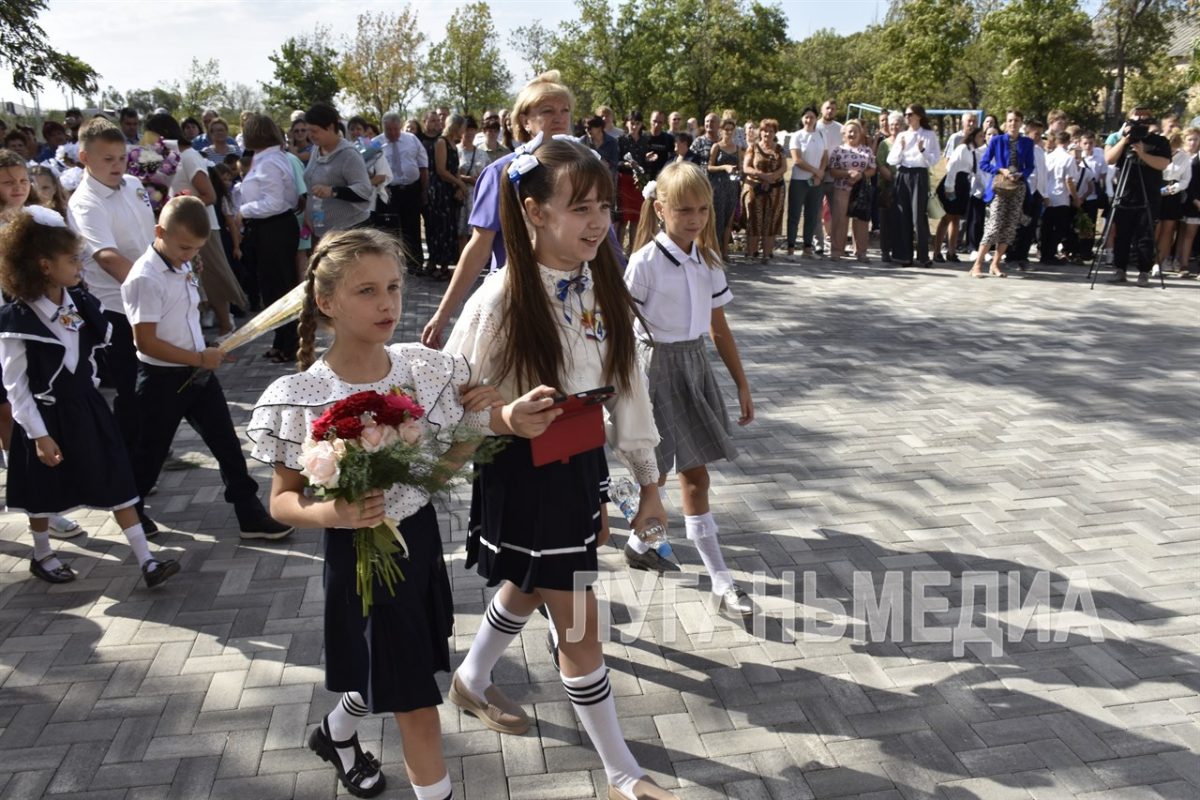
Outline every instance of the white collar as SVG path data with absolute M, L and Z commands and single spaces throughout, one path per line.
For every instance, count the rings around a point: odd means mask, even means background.
M 68 291 L 65 288 L 63 291 L 64 301 L 61 306 L 54 303 L 50 298 L 45 295 L 39 297 L 30 304 L 36 310 L 37 310 L 48 324 L 53 324 L 58 317 L 60 308 L 65 308 L 70 312 L 77 312 L 76 307 Z
M 693 241 L 690 253 L 685 253 L 671 238 L 665 231 L 660 231 L 655 237 L 655 241 L 669 256 L 673 258 L 676 265 L 681 266 L 684 260 L 690 259 L 699 264 L 703 264 L 696 242 Z
M 554 293 L 558 291 L 558 283 L 562 280 L 569 280 L 581 276 L 585 278 L 585 287 L 590 287 L 592 273 L 589 265 L 585 262 L 579 269 L 571 270 L 564 270 L 548 267 L 539 263 L 538 268 L 542 282 L 548 292 Z

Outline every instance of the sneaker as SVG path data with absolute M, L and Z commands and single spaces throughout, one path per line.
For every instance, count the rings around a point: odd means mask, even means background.
M 277 540 L 285 538 L 294 531 L 294 527 L 286 525 L 277 521 L 264 511 L 254 517 L 244 518 L 239 516 L 240 538 L 244 540 L 262 539 L 267 540 Z
M 1126 270 L 1116 270 L 1113 277 L 1106 281 L 1111 284 L 1123 284 L 1127 283 Z
M 474 715 L 487 727 L 500 733 L 520 735 L 530 730 L 531 720 L 522 707 L 510 700 L 495 684 L 488 687 L 483 698 L 479 698 L 469 692 L 454 673 L 448 695 L 449 700 L 463 710 Z
M 1149 287 L 1150 285 L 1149 275 L 1145 272 L 1139 272 L 1138 276 L 1136 280 L 1136 286 L 1144 288 Z
M 58 515 L 51 515 L 48 519 L 48 531 L 51 537 L 59 539 L 69 539 L 80 535 L 85 532 L 81 525 L 76 521 L 66 517 Z
M 626 563 L 632 569 L 648 571 L 654 571 L 659 573 L 680 571 L 681 569 L 679 565 L 661 556 L 655 549 L 651 548 L 644 553 L 639 553 L 627 543 L 623 552 Z
M 739 614 L 743 616 L 749 616 L 753 614 L 754 608 L 752 601 L 746 592 L 738 586 L 734 584 L 719 596 L 720 600 L 720 605 L 725 609 Z
M 179 572 L 180 568 L 178 562 L 172 559 L 163 560 L 151 559 L 142 565 L 141 569 L 144 582 L 148 588 L 154 588 L 162 584 L 172 576 Z

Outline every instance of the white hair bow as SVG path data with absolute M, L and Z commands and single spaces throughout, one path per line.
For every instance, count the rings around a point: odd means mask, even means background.
M 519 182 L 520 178 L 531 171 L 539 165 L 537 157 L 531 153 L 524 152 L 518 154 L 509 164 L 507 175 L 510 181 L 515 182 Z
M 642 191 L 643 198 L 647 200 L 656 199 L 657 181 L 652 180 L 645 185 Z
M 32 217 L 37 224 L 53 227 L 67 227 L 66 223 L 62 216 L 53 210 L 39 205 L 25 206 L 23 210 Z

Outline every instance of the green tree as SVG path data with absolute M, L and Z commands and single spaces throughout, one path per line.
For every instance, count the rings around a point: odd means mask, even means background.
M 1190 86 L 1194 85 L 1189 76 L 1189 70 L 1179 68 L 1173 58 L 1167 55 L 1164 49 L 1153 55 L 1147 60 L 1139 71 L 1130 75 L 1127 82 L 1126 91 L 1131 100 L 1149 107 L 1159 114 L 1169 111 L 1183 111 L 1187 104 L 1187 93 Z
M 1075 0 L 1014 0 L 1000 10 L 987 16 L 982 23 L 981 40 L 986 50 L 998 56 L 998 71 L 987 91 L 985 106 L 994 109 L 1017 107 L 1028 113 L 1043 115 L 1053 108 L 1063 108 L 1074 120 L 1094 119 L 1098 93 L 1104 82 L 1104 76 L 1093 38 L 1091 20 Z
M 523 58 L 528 66 L 528 72 L 527 77 L 531 79 L 547 70 L 548 61 L 553 48 L 555 39 L 554 34 L 539 21 L 536 20 L 529 25 L 516 28 L 510 36 L 509 43 Z
M 927 107 L 960 102 L 951 88 L 953 78 L 962 64 L 962 53 L 975 36 L 972 6 L 959 0 L 893 0 L 880 40 L 884 54 L 876 72 L 882 95 L 882 104 L 892 107 L 917 101 Z
M 1127 76 L 1143 67 L 1165 44 L 1166 26 L 1172 14 L 1183 12 L 1184 0 L 1103 0 L 1096 21 L 1106 65 L 1112 72 L 1111 88 L 1106 106 L 1106 122 L 1115 123 L 1126 110 L 1125 93 Z
M 182 115 L 199 117 L 204 108 L 222 106 L 226 104 L 226 87 L 220 76 L 219 63 L 214 58 L 203 62 L 193 56 L 188 76 L 179 87 L 180 101 L 179 107 Z
M 431 48 L 427 66 L 430 85 L 437 97 L 450 103 L 463 114 L 505 101 L 512 78 L 501 57 L 488 3 L 480 1 L 461 6 L 456 10 L 447 24 L 445 38 Z
M 851 102 L 881 103 L 883 92 L 877 84 L 878 63 L 884 56 L 879 42 L 883 28 L 873 26 L 864 31 L 842 36 L 830 29 L 821 29 L 794 45 L 786 58 L 788 81 L 783 90 L 792 111 L 783 122 L 793 125 L 803 108 L 810 105 L 818 107 L 827 99 L 834 99 L 844 112 Z
M 0 7 L 0 63 L 11 70 L 13 87 L 18 91 L 33 94 L 40 92 L 44 79 L 81 94 L 96 93 L 98 75 L 92 67 L 75 56 L 51 48 L 44 31 L 36 22 L 38 15 L 47 8 L 47 0 L 6 0 Z
M 267 56 L 273 65 L 274 82 L 262 85 L 267 106 L 287 111 L 295 109 L 305 109 L 317 102 L 332 103 L 339 90 L 336 68 L 338 53 L 325 43 L 329 41 L 329 29 L 318 25 L 312 34 L 290 37 L 282 43 L 278 52 Z
M 372 113 L 379 119 L 388 111 L 405 112 L 410 104 L 424 89 L 426 67 L 420 51 L 426 37 L 418 28 L 417 12 L 410 6 L 406 5 L 396 13 L 367 11 L 358 16 L 355 36 L 346 42 L 338 73 L 341 83 L 347 94 L 359 107 Z
M 153 113 L 155 109 L 162 108 L 172 115 L 178 111 L 181 99 L 178 91 L 171 86 L 139 90 L 132 90 L 124 96 L 124 102 L 112 107 L 116 108 L 127 106 L 132 107 L 143 116 Z
M 628 2 L 619 9 L 616 16 L 607 0 L 576 0 L 577 11 L 574 19 L 564 24 L 554 43 L 547 67 L 561 71 L 563 82 L 575 91 L 580 109 L 589 110 L 600 104 L 609 104 L 620 113 L 627 112 L 652 94 L 645 77 L 653 62 L 654 50 L 648 50 L 646 42 L 635 35 L 636 16 L 632 3 Z

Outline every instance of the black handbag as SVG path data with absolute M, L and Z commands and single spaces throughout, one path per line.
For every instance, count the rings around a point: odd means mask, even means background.
M 858 181 L 852 189 L 849 201 L 848 214 L 854 219 L 866 221 L 871 220 L 871 210 L 873 190 L 871 185 L 866 179 Z

